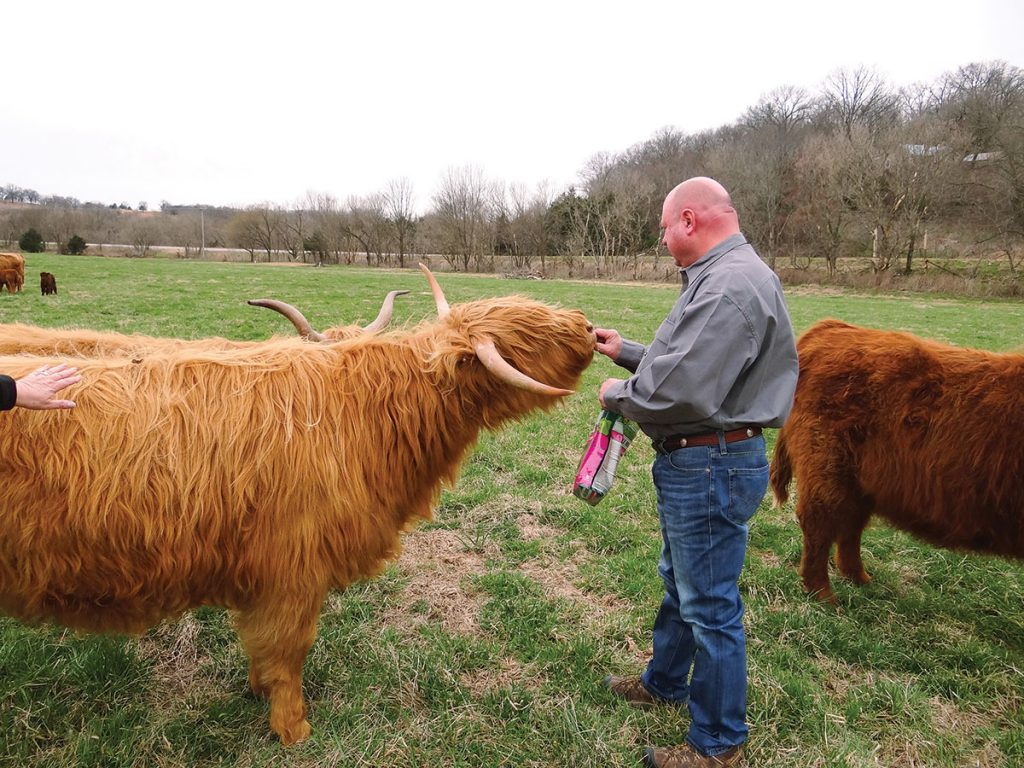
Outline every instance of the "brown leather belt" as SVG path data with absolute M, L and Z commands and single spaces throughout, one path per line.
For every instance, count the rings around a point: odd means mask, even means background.
M 729 443 L 748 439 L 762 434 L 762 428 L 758 426 L 750 426 L 724 432 L 711 432 L 693 435 L 674 435 L 663 438 L 652 440 L 652 444 L 656 452 L 667 454 L 684 447 L 707 446 L 719 445 L 719 435 L 724 436 L 724 442 Z

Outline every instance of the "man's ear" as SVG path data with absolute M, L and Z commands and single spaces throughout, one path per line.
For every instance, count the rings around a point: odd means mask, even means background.
M 695 223 L 695 216 L 693 211 L 688 208 L 684 208 L 680 214 L 680 220 L 688 233 L 692 233 Z

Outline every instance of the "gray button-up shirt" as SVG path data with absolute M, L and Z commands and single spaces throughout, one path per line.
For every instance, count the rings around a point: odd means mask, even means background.
M 606 390 L 604 397 L 607 407 L 639 423 L 642 430 L 653 438 L 735 429 L 747 425 L 781 427 L 792 406 L 798 371 L 794 334 L 778 277 L 761 259 L 740 233 L 723 240 L 682 272 L 684 288 L 649 347 L 625 339 L 616 363 L 634 373 L 631 378 Z

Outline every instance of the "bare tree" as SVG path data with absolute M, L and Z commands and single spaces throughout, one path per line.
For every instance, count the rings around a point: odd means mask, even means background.
M 941 81 L 943 99 L 938 111 L 964 138 L 956 147 L 965 159 L 961 203 L 973 206 L 986 232 L 985 239 L 1006 254 L 1011 271 L 1015 271 L 1015 254 L 1024 235 L 1024 70 L 998 61 L 987 64 L 970 64 L 948 75 Z
M 726 143 L 709 151 L 707 160 L 713 174 L 727 182 L 741 215 L 744 228 L 768 263 L 774 269 L 794 207 L 794 169 L 800 145 L 805 139 L 813 102 L 805 90 L 791 86 L 783 86 L 764 95 L 741 119 L 738 132 Z
M 740 118 L 741 124 L 751 129 L 758 129 L 769 127 L 785 135 L 790 135 L 807 122 L 812 113 L 813 101 L 808 93 L 803 89 L 795 86 L 787 85 L 775 89 L 766 94 Z
M 342 218 L 337 199 L 330 194 L 308 191 L 303 205 L 309 212 L 312 232 L 308 242 L 314 254 L 314 264 L 321 267 L 326 259 L 333 258 L 334 263 L 341 263 L 341 243 L 344 238 Z
M 229 223 L 229 233 L 234 242 L 250 254 L 250 260 L 255 262 L 255 251 L 260 250 L 264 251 L 268 262 L 272 260 L 273 252 L 277 248 L 281 231 L 283 227 L 283 213 L 278 206 L 268 203 L 250 205 L 234 216 Z
M 366 256 L 368 265 L 380 265 L 384 263 L 390 235 L 390 227 L 386 215 L 386 202 L 383 194 L 377 193 L 363 197 L 353 196 L 349 198 L 342 221 L 345 232 L 359 242 Z
M 148 222 L 136 222 L 131 226 L 130 235 L 130 241 L 135 255 L 139 257 L 144 257 L 148 256 L 150 249 L 154 243 L 152 228 Z
M 411 247 L 416 229 L 416 220 L 413 185 L 410 179 L 404 177 L 388 181 L 384 192 L 385 216 L 392 230 L 392 235 L 397 248 L 398 266 L 404 268 L 407 253 Z
M 830 277 L 836 273 L 838 261 L 853 214 L 849 205 L 850 174 L 853 168 L 852 157 L 857 148 L 845 137 L 818 134 L 809 138 L 802 147 L 794 165 L 795 209 L 793 215 L 797 227 L 796 237 L 810 249 L 811 256 L 821 256 L 825 261 L 827 272 Z
M 444 253 L 446 260 L 453 269 L 457 269 L 460 262 L 464 271 L 469 271 L 470 262 L 480 260 L 483 244 L 487 241 L 486 232 L 488 209 L 489 187 L 482 170 L 474 166 L 465 166 L 460 168 L 449 168 L 443 175 L 439 186 L 432 199 L 434 209 L 444 240 Z
M 862 66 L 852 71 L 841 69 L 835 72 L 826 79 L 822 98 L 823 118 L 840 127 L 846 136 L 850 137 L 855 125 L 862 125 L 872 132 L 892 126 L 898 117 L 899 98 L 879 74 Z
M 307 231 L 308 213 L 300 201 L 293 209 L 284 212 L 281 221 L 281 228 L 280 239 L 289 256 L 289 260 L 296 261 L 305 257 L 305 247 Z
M 847 192 L 850 207 L 857 212 L 859 220 L 872 240 L 875 271 L 889 270 L 895 258 L 905 257 L 904 271 L 908 273 L 912 270 L 914 256 L 923 233 L 923 227 L 948 190 L 951 179 L 961 164 L 959 153 L 950 151 L 941 140 L 948 135 L 934 126 L 903 126 L 872 137 L 864 126 L 854 130 L 851 141 L 854 151 L 850 156 Z

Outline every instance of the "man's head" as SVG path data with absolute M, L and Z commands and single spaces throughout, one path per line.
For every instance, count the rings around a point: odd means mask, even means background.
M 739 233 L 738 218 L 728 193 L 717 181 L 707 177 L 695 177 L 678 184 L 667 196 L 663 205 L 661 224 L 663 233 L 662 241 L 679 267 L 686 267 L 694 263 L 712 247 L 731 235 Z

